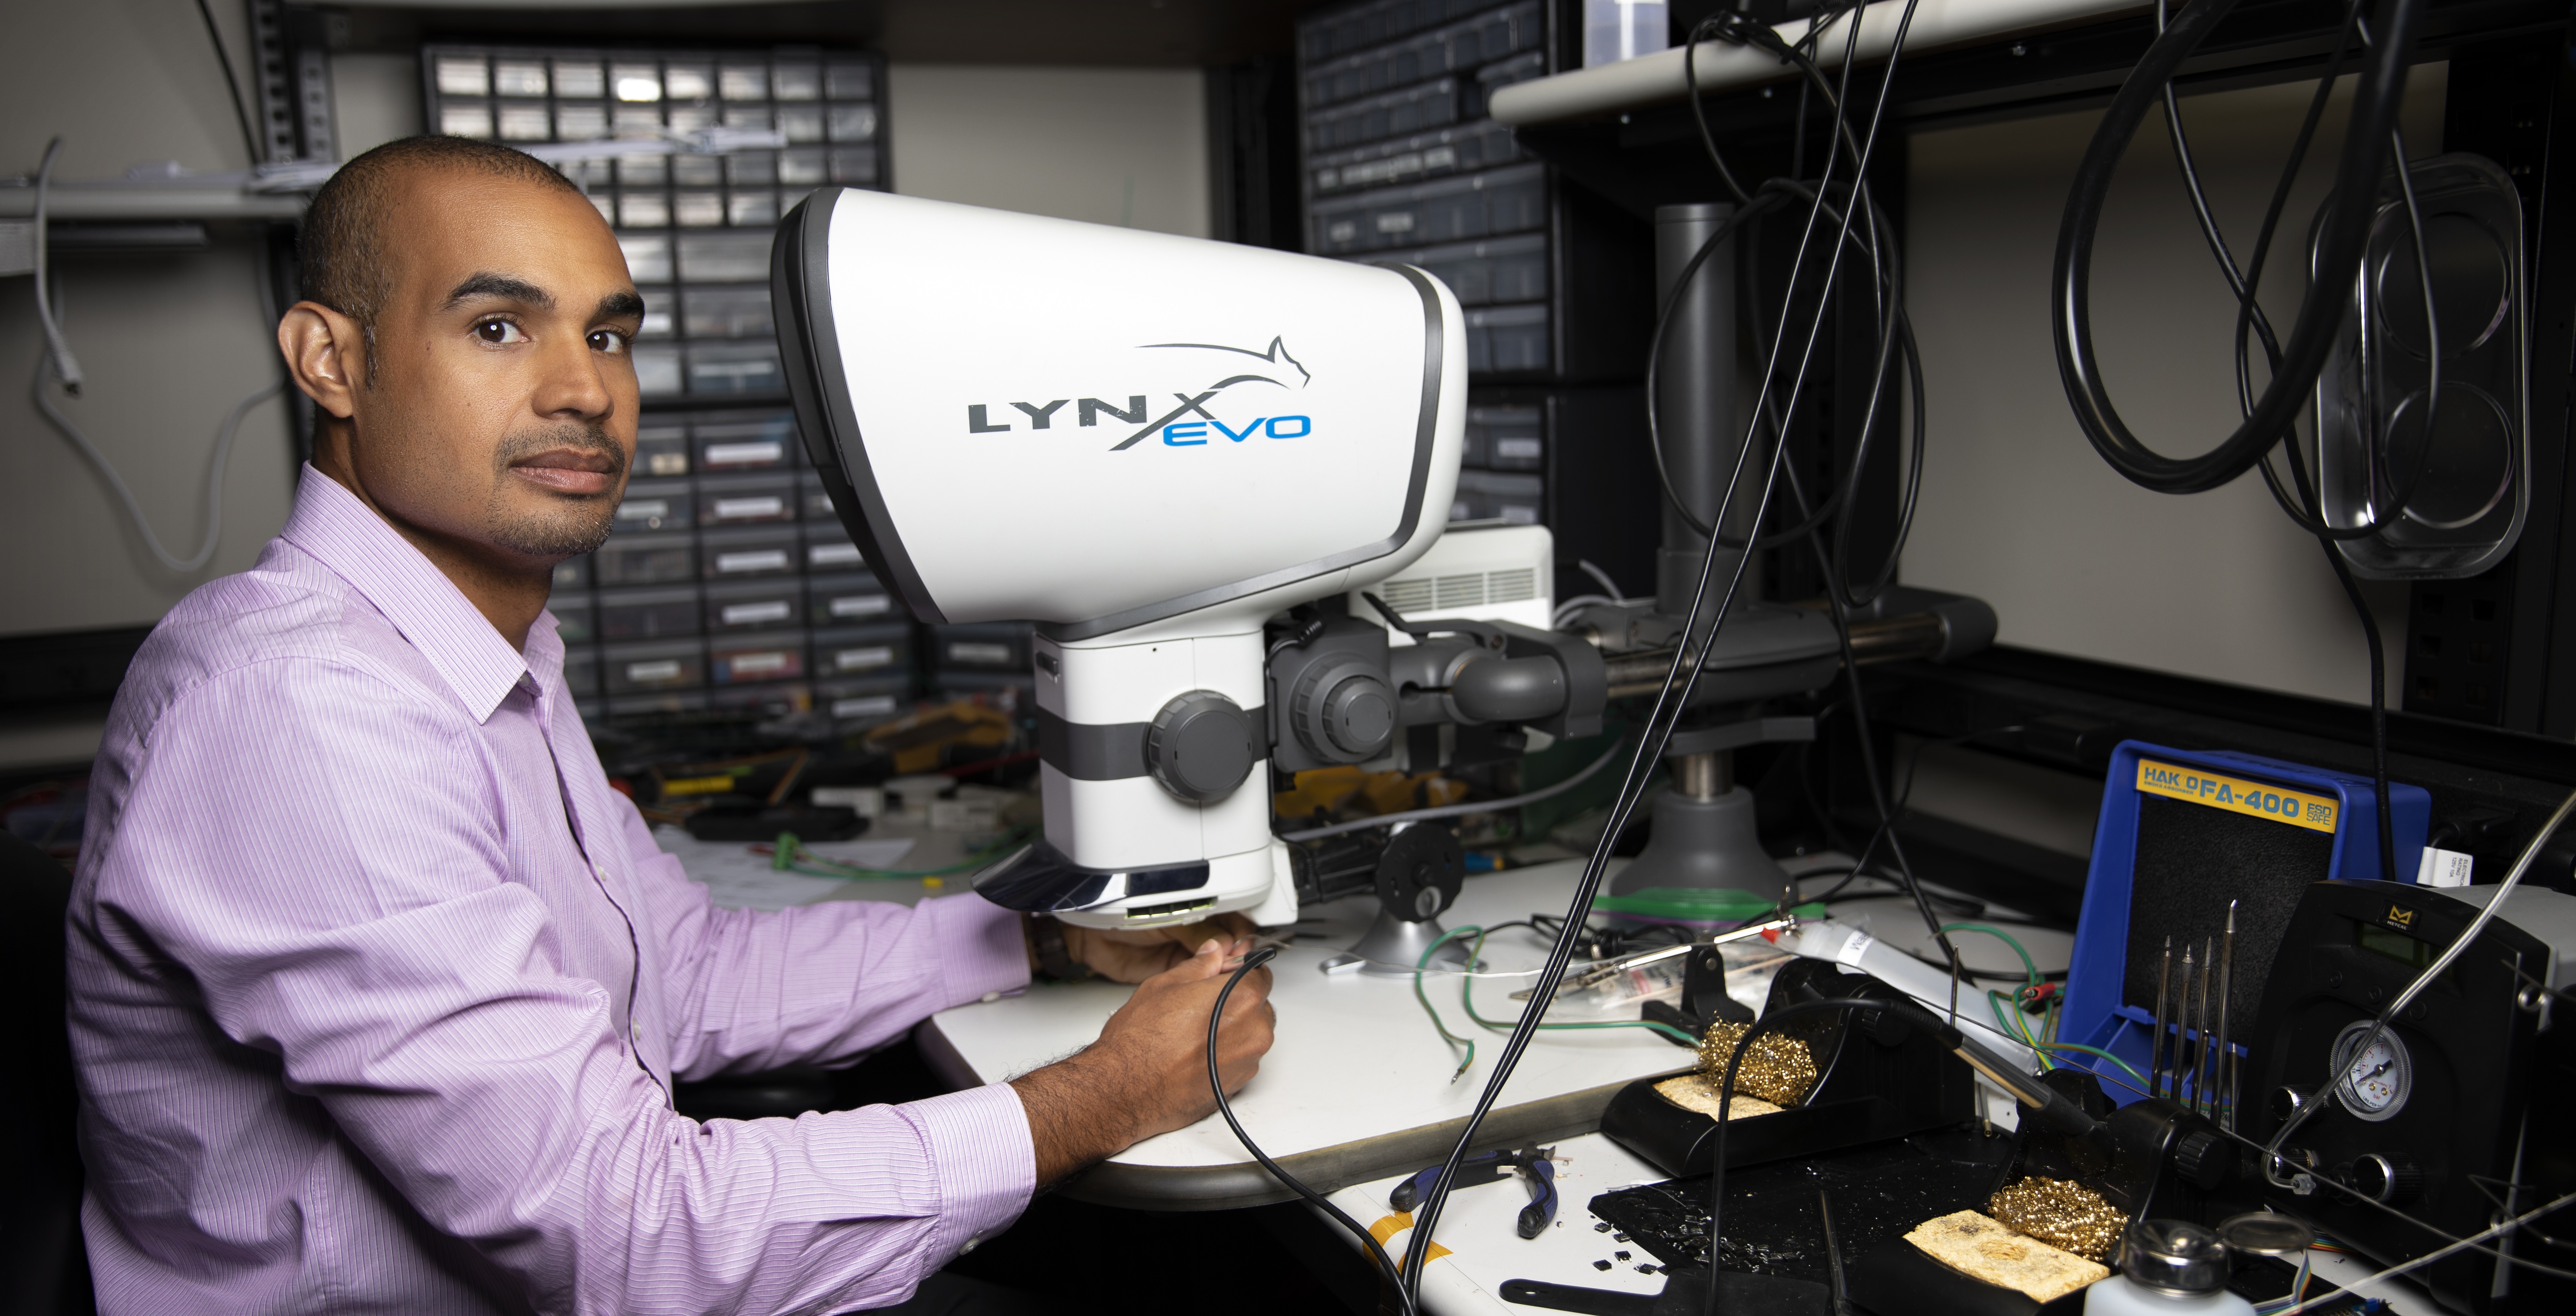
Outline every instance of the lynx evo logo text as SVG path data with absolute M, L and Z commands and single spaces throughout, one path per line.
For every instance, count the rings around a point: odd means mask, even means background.
M 1008 402 L 1005 411 L 987 403 L 966 406 L 967 434 L 976 435 L 1054 429 L 1069 405 L 1074 428 L 1098 427 L 1104 416 L 1114 418 L 1120 428 L 1140 426 L 1107 450 L 1121 452 L 1152 439 L 1169 448 L 1199 448 L 1217 440 L 1238 444 L 1251 440 L 1293 440 L 1311 435 L 1315 424 L 1292 399 L 1311 382 L 1311 375 L 1286 349 L 1282 339 L 1274 337 L 1265 351 L 1200 343 L 1141 344 L 1139 351 L 1179 350 L 1253 358 L 1267 365 L 1244 373 L 1242 364 L 1211 359 L 1211 373 L 1222 376 L 1203 387 L 1171 391 L 1172 404 L 1155 404 L 1149 394 Z M 1222 406 L 1227 415 L 1221 417 L 1211 406 Z

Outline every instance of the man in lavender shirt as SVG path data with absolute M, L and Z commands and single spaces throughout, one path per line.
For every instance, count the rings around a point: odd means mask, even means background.
M 901 905 L 837 901 L 770 914 L 715 908 L 607 783 L 561 680 L 562 646 L 544 609 L 553 564 L 603 542 L 635 448 L 638 387 L 628 350 L 644 311 L 611 231 L 576 188 L 523 154 L 455 138 L 414 138 L 353 160 L 315 198 L 305 234 L 307 299 L 278 328 L 287 367 L 317 409 L 318 437 L 288 524 L 250 571 L 197 589 L 156 628 L 121 689 L 101 753 L 70 917 L 70 1023 L 81 1086 L 87 1241 L 103 1312 L 832 1312 L 904 1302 L 949 1259 L 1011 1223 L 1040 1185 L 1210 1110 L 1202 1042 L 1217 986 L 1240 945 L 1068 932 L 1072 955 L 1138 989 L 1088 1049 L 1013 1080 L 919 1102 L 781 1119 L 696 1122 L 673 1112 L 672 1082 L 799 1063 L 849 1063 L 938 1010 L 1021 989 L 1032 963 L 1019 918 L 968 894 Z M 1265 969 L 1229 1003 L 1217 1059 L 1230 1087 L 1248 1080 L 1272 1038 Z

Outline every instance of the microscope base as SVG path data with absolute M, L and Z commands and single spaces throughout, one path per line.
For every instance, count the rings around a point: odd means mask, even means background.
M 1410 976 L 1423 961 L 1424 952 L 1444 934 L 1437 918 L 1407 923 L 1381 908 L 1373 922 L 1353 946 L 1318 963 L 1319 970 L 1330 975 L 1354 972 L 1377 976 Z M 1466 942 L 1454 940 L 1442 945 L 1426 967 L 1449 971 L 1472 970 Z

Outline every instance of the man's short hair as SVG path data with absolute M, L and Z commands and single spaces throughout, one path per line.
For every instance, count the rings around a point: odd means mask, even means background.
M 374 377 L 373 328 L 391 294 L 391 270 L 383 231 L 395 215 L 396 183 L 410 169 L 467 172 L 555 187 L 580 196 L 581 188 L 542 161 L 513 148 L 462 137 L 427 135 L 394 140 L 372 149 L 341 166 L 315 195 L 306 215 L 299 247 L 304 296 L 355 320 L 370 345 L 368 375 Z

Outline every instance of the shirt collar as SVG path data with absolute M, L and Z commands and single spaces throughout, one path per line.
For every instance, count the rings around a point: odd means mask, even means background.
M 302 467 L 294 507 L 280 537 L 309 554 L 347 582 L 385 617 L 445 680 L 479 723 L 487 719 L 530 667 L 525 656 L 508 643 L 445 574 L 354 494 L 335 480 L 307 464 Z M 540 622 L 548 640 L 552 629 Z

